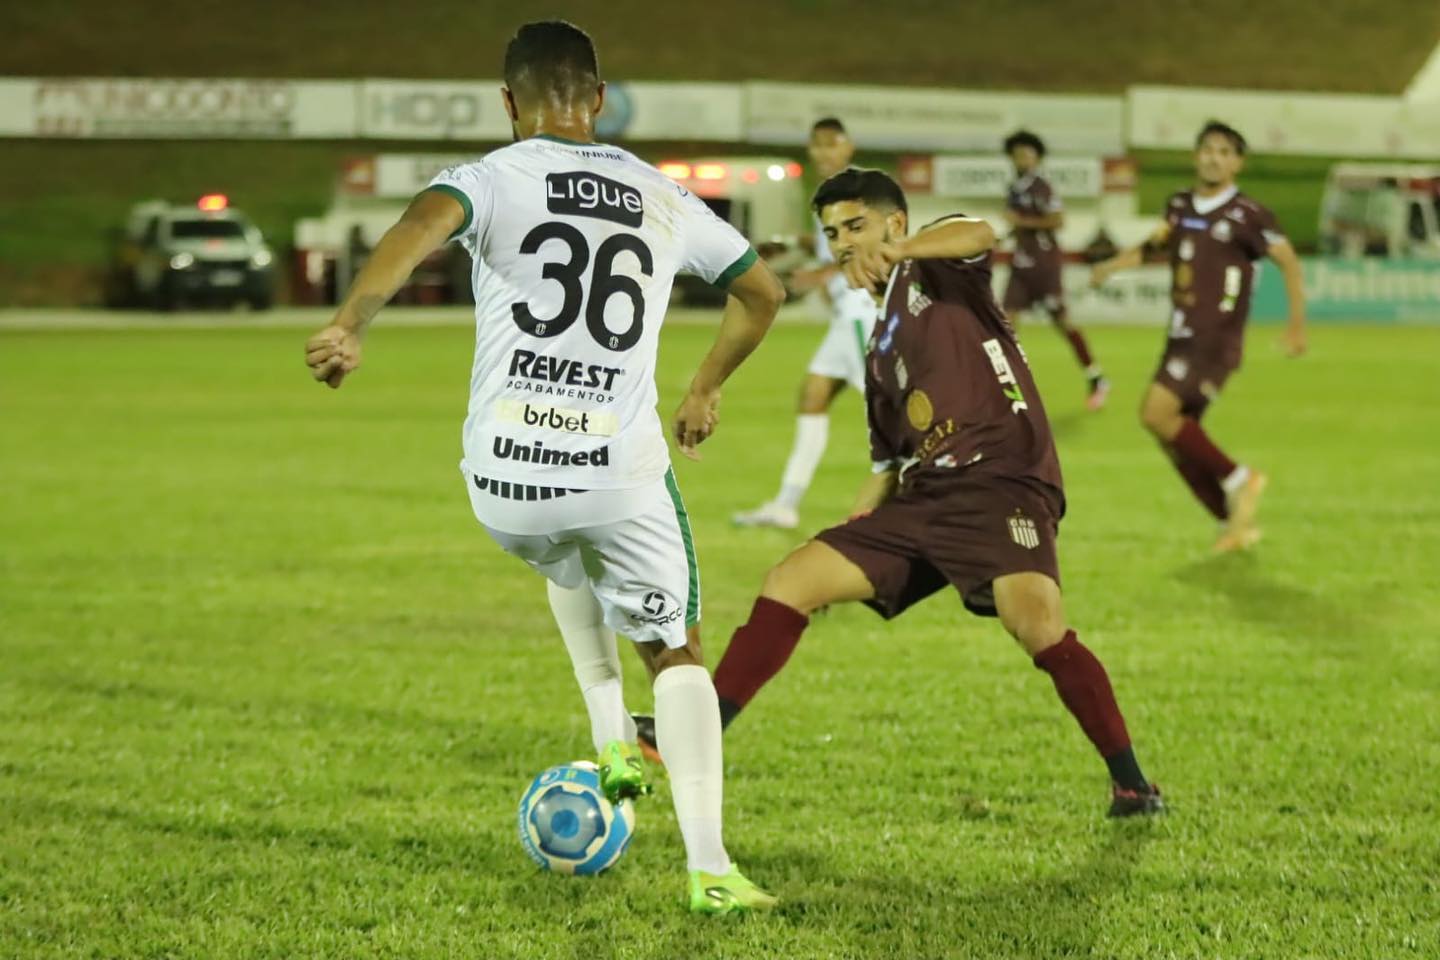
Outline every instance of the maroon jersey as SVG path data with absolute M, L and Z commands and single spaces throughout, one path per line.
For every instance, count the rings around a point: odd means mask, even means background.
M 1243 348 L 1243 334 L 1254 284 L 1255 264 L 1273 244 L 1285 239 L 1272 212 L 1235 190 L 1212 208 L 1188 189 L 1171 196 L 1165 216 L 1170 229 L 1167 245 L 1172 274 L 1172 312 L 1168 348 L 1229 368 L 1239 367 Z
M 1006 208 L 1022 216 L 1044 216 L 1060 212 L 1063 208 L 1061 200 L 1048 181 L 1040 173 L 1032 172 L 1015 180 L 1009 187 Z M 1061 264 L 1061 252 L 1053 230 L 1022 227 L 1015 227 L 1014 234 L 1016 243 L 1013 264 L 1015 271 L 1039 268 L 1058 270 Z
M 989 253 L 970 260 L 907 260 L 898 265 L 868 346 L 866 396 L 872 455 L 877 470 L 899 468 L 906 486 L 916 480 L 993 475 L 1037 481 L 1060 493 L 1062 484 L 1059 464 L 1044 407 L 1013 329 L 993 297 Z

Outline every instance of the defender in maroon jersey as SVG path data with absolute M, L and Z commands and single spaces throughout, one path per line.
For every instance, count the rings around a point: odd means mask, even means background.
M 1239 131 L 1213 120 L 1199 133 L 1195 157 L 1198 185 L 1170 197 L 1163 220 L 1146 243 L 1095 266 L 1091 281 L 1097 287 L 1117 271 L 1142 264 L 1147 248 L 1167 253 L 1172 273 L 1172 307 L 1166 344 L 1158 371 L 1144 398 L 1140 415 L 1143 425 L 1157 439 L 1197 498 L 1225 526 L 1214 547 L 1217 552 L 1245 549 L 1261 536 L 1255 518 L 1268 479 L 1264 473 L 1233 461 L 1215 445 L 1200 426 L 1200 418 L 1241 363 L 1245 330 L 1258 260 L 1269 255 L 1282 270 L 1289 304 L 1289 321 L 1281 342 L 1289 357 L 1299 357 L 1306 349 L 1304 295 L 1300 263 L 1272 212 L 1239 191 L 1235 181 L 1242 166 L 1247 144 Z
M 1034 133 L 1020 129 L 1005 140 L 1004 149 L 1015 168 L 1016 176 L 1007 193 L 1005 217 L 1014 229 L 1014 249 L 1011 269 L 1003 300 L 1005 311 L 1012 313 L 1039 308 L 1044 310 L 1067 340 L 1086 376 L 1088 388 L 1087 405 L 1092 411 L 1102 409 L 1109 392 L 1109 384 L 1093 355 L 1084 334 L 1070 321 L 1062 284 L 1063 257 L 1055 233 L 1064 223 L 1063 203 L 1041 167 L 1046 151 L 1045 143 Z
M 942 218 L 909 237 L 906 199 L 896 182 L 879 171 L 850 168 L 825 181 L 812 202 L 849 284 L 875 293 L 881 310 L 867 349 L 866 399 L 874 473 L 860 493 L 852 520 L 821 532 L 770 570 L 748 621 L 735 634 L 714 675 L 724 723 L 728 724 L 788 659 L 814 611 L 844 601 L 863 601 L 888 620 L 950 584 L 971 612 L 996 617 L 1053 681 L 1058 694 L 1104 759 L 1113 781 L 1112 816 L 1163 810 L 1159 792 L 1142 775 L 1105 669 L 1069 628 L 1061 600 L 1055 538 L 1065 505 L 1060 469 L 1045 411 L 1013 329 L 991 292 L 990 254 L 996 235 L 984 221 L 959 215 Z

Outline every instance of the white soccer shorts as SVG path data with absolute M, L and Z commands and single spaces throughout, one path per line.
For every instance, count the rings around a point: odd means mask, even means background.
M 659 641 L 674 649 L 686 645 L 686 628 L 699 622 L 701 611 L 698 566 L 688 516 L 671 470 L 663 478 L 639 490 L 625 492 L 639 511 L 619 521 L 592 523 L 585 518 L 584 499 L 592 493 L 568 491 L 544 500 L 510 499 L 509 494 L 519 495 L 526 489 L 517 485 L 483 484 L 467 471 L 466 482 L 477 517 L 500 547 L 561 587 L 573 589 L 588 581 L 602 608 L 607 626 L 637 642 Z M 548 515 L 563 525 L 540 533 L 511 533 L 497 527 L 508 516 L 524 529 L 535 529 L 535 520 Z
M 807 368 L 809 373 L 846 382 L 863 393 L 865 382 L 865 355 L 875 320 L 875 306 L 869 294 L 862 291 L 845 288 L 833 303 L 832 318 L 825 336 Z

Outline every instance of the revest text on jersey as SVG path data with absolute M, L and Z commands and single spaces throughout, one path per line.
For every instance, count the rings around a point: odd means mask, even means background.
M 623 368 L 611 367 L 543 354 L 539 354 L 523 349 L 516 349 L 513 353 L 508 375 L 514 378 L 553 384 L 609 391 L 613 391 L 615 379 L 624 373 Z

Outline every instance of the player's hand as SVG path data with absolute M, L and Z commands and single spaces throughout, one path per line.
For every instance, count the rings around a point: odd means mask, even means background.
M 324 382 L 333 389 L 338 388 L 347 374 L 358 368 L 361 361 L 361 346 L 358 334 L 344 327 L 333 324 L 324 328 L 310 338 L 306 344 L 306 362 L 315 380 Z
M 1280 344 L 1282 350 L 1288 358 L 1294 359 L 1303 356 L 1308 348 L 1307 337 L 1304 328 L 1287 328 L 1281 337 Z
M 1016 211 L 1007 208 L 1003 212 L 1003 216 L 1006 222 L 1012 226 L 1018 226 L 1019 216 Z
M 701 459 L 696 447 L 712 434 L 719 422 L 718 410 L 721 394 L 718 389 L 707 393 L 687 393 L 675 415 L 673 428 L 675 439 L 680 450 L 687 458 L 697 461 Z
M 872 291 L 887 282 L 894 266 L 905 258 L 900 245 L 889 243 L 883 243 L 870 251 L 854 250 L 846 260 L 842 267 L 849 285 L 854 288 Z

